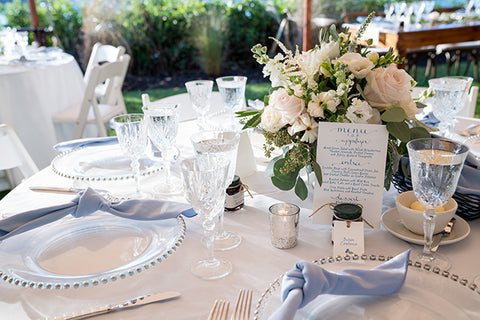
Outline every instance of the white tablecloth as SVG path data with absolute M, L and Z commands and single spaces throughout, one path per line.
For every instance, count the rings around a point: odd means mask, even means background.
M 44 290 L 19 288 L 0 279 L 0 319 L 41 319 L 81 310 L 86 310 L 109 303 L 119 302 L 135 296 L 162 291 L 180 291 L 182 295 L 180 299 L 102 316 L 96 319 L 206 319 L 215 299 L 226 299 L 233 304 L 240 288 L 250 288 L 254 290 L 254 300 L 258 299 L 271 282 L 284 272 L 291 269 L 298 260 L 311 260 L 332 255 L 331 226 L 313 225 L 308 215 L 312 212 L 312 195 L 304 202 L 299 201 L 292 192 L 282 192 L 273 187 L 262 171 L 268 162 L 261 155 L 260 137 L 253 133 L 254 148 L 258 172 L 242 179 L 254 193 L 254 199 L 245 197 L 245 209 L 226 213 L 225 229 L 236 232 L 243 237 L 242 245 L 230 251 L 216 252 L 217 256 L 230 260 L 233 264 L 233 272 L 225 278 L 212 281 L 200 280 L 189 271 L 190 264 L 207 255 L 201 244 L 202 231 L 200 217 L 186 218 L 187 232 L 183 243 L 171 257 L 147 271 L 129 278 L 96 287 L 64 290 Z M 42 205 L 58 203 L 68 200 L 71 196 L 30 192 L 27 185 L 39 185 L 72 186 L 72 181 L 56 175 L 47 167 L 18 187 L 0 202 L 0 213 L 6 216 Z M 267 212 L 269 206 L 278 202 L 296 202 L 301 208 L 301 215 L 298 245 L 292 249 L 282 250 L 271 247 Z M 472 230 L 467 238 L 457 243 L 439 247 L 439 251 L 450 258 L 453 264 L 451 271 L 463 278 L 471 279 L 480 272 L 480 259 L 477 252 L 480 241 L 480 219 L 469 222 Z M 365 235 L 366 254 L 395 255 L 409 248 L 422 249 L 420 245 L 414 245 L 399 239 L 382 229 L 367 229 Z M 178 139 L 183 157 L 193 153 L 188 141 L 190 126 L 182 125 Z M 396 191 L 392 190 L 384 196 L 384 210 L 393 207 Z M 143 187 L 148 188 L 159 181 L 157 176 L 142 179 Z M 102 187 L 121 188 L 119 183 L 109 185 L 101 183 Z M 133 188 L 132 182 L 122 184 Z M 389 315 L 392 320 L 395 315 Z
M 0 123 L 8 124 L 13 128 L 39 168 L 43 168 L 49 165 L 56 153 L 51 147 L 58 142 L 72 137 L 63 133 L 61 127 L 57 138 L 55 128 L 51 119 L 52 115 L 74 104 L 80 104 L 84 90 L 83 75 L 75 59 L 70 55 L 63 53 L 55 60 L 51 60 L 35 64 L 13 65 L 0 63 Z

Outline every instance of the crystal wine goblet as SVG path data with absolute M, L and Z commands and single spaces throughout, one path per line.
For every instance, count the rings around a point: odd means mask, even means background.
M 224 190 L 232 183 L 235 172 L 237 152 L 239 141 L 239 133 L 234 131 L 203 131 L 192 136 L 191 141 L 193 145 L 198 163 L 203 168 L 212 168 L 228 166 L 228 173 L 224 182 Z M 224 206 L 219 210 L 217 230 L 215 240 L 215 250 L 228 250 L 237 247 L 241 242 L 241 236 L 235 233 L 224 230 Z
M 407 147 L 410 161 L 411 175 L 414 192 L 417 198 L 426 208 L 423 214 L 424 218 L 424 233 L 425 241 L 423 251 L 419 256 L 420 260 L 437 266 L 442 269 L 447 270 L 451 266 L 448 258 L 431 251 L 433 232 L 435 225 L 435 208 L 445 205 L 455 192 L 464 161 L 468 153 L 468 147 L 461 144 L 443 139 L 433 138 L 423 138 L 413 140 L 407 143 Z
M 453 133 L 453 128 L 456 114 L 463 108 L 466 102 L 466 97 L 473 81 L 473 78 L 467 77 L 443 77 L 441 78 L 433 79 L 429 80 L 429 87 L 433 90 L 434 95 L 432 99 L 432 108 L 434 116 L 440 121 L 439 127 L 440 133 L 446 137 L 452 137 Z
M 185 83 L 189 96 L 192 105 L 195 112 L 200 115 L 199 122 L 200 128 L 205 128 L 206 122 L 205 116 L 208 112 L 210 108 L 210 102 L 212 91 L 213 81 L 209 80 L 193 80 Z
M 122 152 L 130 158 L 135 180 L 136 190 L 134 194 L 127 196 L 133 198 L 147 198 L 149 195 L 141 191 L 140 182 L 140 164 L 139 160 L 146 150 L 147 142 L 147 134 L 143 114 L 125 114 L 114 117 L 111 121 L 111 125 L 115 130 Z
M 162 178 L 161 183 L 154 187 L 154 191 L 159 194 L 175 194 L 180 192 L 182 188 L 182 184 L 180 178 L 172 174 L 170 167 L 171 159 L 173 159 L 174 148 L 173 148 L 178 131 L 178 105 L 159 102 L 155 102 L 143 108 L 149 138 L 155 147 L 159 149 L 163 163 Z
M 197 214 L 203 219 L 202 225 L 208 253 L 207 258 L 194 263 L 191 268 L 192 273 L 200 278 L 210 280 L 224 277 L 230 273 L 232 269 L 232 264 L 226 260 L 216 258 L 214 254 L 215 221 L 217 216 L 220 211 L 219 208 L 223 208 L 225 200 L 225 192 L 224 183 L 228 170 L 227 166 L 212 168 L 201 168 L 195 159 L 190 158 L 182 161 L 181 165 L 184 181 L 186 196 Z

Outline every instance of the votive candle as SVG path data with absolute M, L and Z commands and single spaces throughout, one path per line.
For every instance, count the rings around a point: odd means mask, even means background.
M 297 243 L 299 215 L 300 210 L 299 207 L 293 204 L 285 203 L 278 203 L 273 205 L 269 208 L 271 240 L 273 246 L 280 249 L 286 249 L 295 247 Z

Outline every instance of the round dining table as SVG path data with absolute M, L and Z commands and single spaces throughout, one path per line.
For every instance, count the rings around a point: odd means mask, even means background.
M 252 289 L 254 302 L 250 319 L 254 319 L 253 309 L 271 283 L 301 260 L 309 261 L 331 257 L 333 253 L 330 225 L 313 224 L 309 216 L 312 212 L 313 191 L 304 202 L 299 200 L 292 191 L 281 191 L 275 188 L 264 173 L 269 160 L 264 157 L 262 147 L 263 137 L 258 133 L 249 133 L 257 170 L 252 174 L 240 178 L 248 186 L 252 196 L 245 195 L 245 205 L 241 210 L 225 212 L 225 229 L 241 235 L 242 241 L 238 247 L 227 251 L 215 251 L 216 256 L 230 261 L 234 267 L 230 275 L 216 280 L 203 280 L 192 274 L 190 268 L 193 262 L 206 256 L 206 250 L 202 245 L 202 223 L 199 217 L 185 218 L 186 230 L 184 239 L 166 258 L 136 274 L 94 285 L 65 288 L 27 287 L 9 281 L 9 276 L 0 275 L 0 319 L 50 319 L 93 309 L 148 294 L 173 290 L 182 294 L 179 298 L 95 317 L 91 319 L 206 319 L 216 299 L 228 300 L 232 309 L 240 289 Z M 76 195 L 31 191 L 30 186 L 83 187 L 87 186 L 121 192 L 134 189 L 134 182 L 129 179 L 122 181 L 81 181 L 74 178 L 59 175 L 49 166 L 25 181 L 0 201 L 0 214 L 3 218 L 32 209 L 66 203 Z M 438 251 L 450 259 L 452 266 L 447 273 L 437 275 L 438 280 L 456 282 L 455 289 L 471 291 L 473 298 L 480 299 L 480 289 L 471 289 L 472 280 L 480 271 L 480 259 L 477 253 L 480 240 L 480 219 L 468 221 L 471 231 L 467 237 L 460 241 L 439 247 Z M 268 209 L 272 204 L 286 202 L 297 204 L 301 209 L 297 245 L 290 249 L 277 249 L 271 245 Z M 399 239 L 384 228 L 372 229 L 365 227 L 365 252 L 368 257 L 394 256 L 408 249 L 421 250 L 422 246 Z M 180 124 L 177 145 L 181 159 L 194 155 L 189 138 L 197 129 L 192 120 Z M 377 198 L 383 203 L 383 213 L 394 207 L 397 191 L 393 187 Z M 142 189 L 151 191 L 160 178 L 157 174 L 147 174 L 141 178 Z M 20 245 L 31 248 L 42 245 L 33 239 L 45 239 L 41 227 L 30 231 L 33 241 Z M 403 319 L 408 310 L 395 314 L 393 305 L 377 319 Z M 157 198 L 186 202 L 182 194 L 168 197 L 156 195 Z M 473 319 L 480 319 L 480 306 L 477 314 L 473 314 Z M 74 266 L 76 257 L 70 256 L 70 263 Z M 93 265 L 103 261 L 89 261 Z M 94 251 L 101 248 L 90 247 Z M 354 264 L 347 267 L 355 268 Z
M 13 128 L 39 169 L 48 166 L 56 154 L 52 147 L 59 141 L 71 138 L 73 131 L 73 125 L 69 136 L 68 129 L 61 127 L 55 128 L 51 118 L 55 114 L 68 107 L 81 102 L 85 86 L 83 80 L 83 73 L 74 57 L 56 49 L 39 48 L 35 55 L 31 55 L 25 60 L 0 56 L 0 123 L 5 123 Z

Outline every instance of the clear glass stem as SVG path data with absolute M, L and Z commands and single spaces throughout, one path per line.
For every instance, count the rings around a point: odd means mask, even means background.
M 141 193 L 140 182 L 140 166 L 139 159 L 137 158 L 133 158 L 131 162 L 131 166 L 133 170 L 134 174 L 134 178 L 136 186 L 136 193 L 137 195 Z
M 206 240 L 207 256 L 207 261 L 209 262 L 213 262 L 216 260 L 214 254 L 214 247 L 215 227 L 215 223 L 214 219 L 205 219 L 203 223 L 203 227 L 204 235 Z
M 423 252 L 424 257 L 433 260 L 433 254 L 431 250 L 433 238 L 433 233 L 435 226 L 435 217 L 436 211 L 432 208 L 428 208 L 424 211 L 423 215 L 425 219 L 424 222 L 424 234 L 425 240 Z

